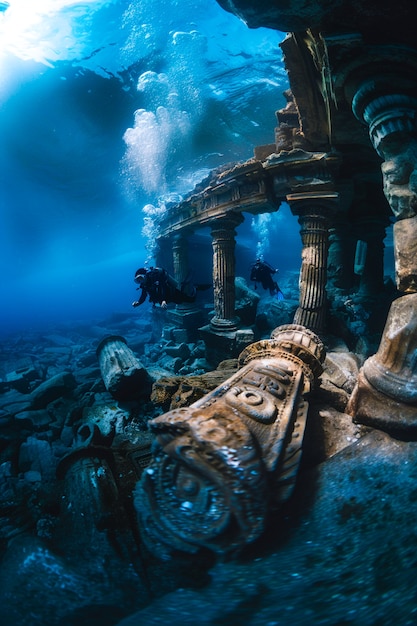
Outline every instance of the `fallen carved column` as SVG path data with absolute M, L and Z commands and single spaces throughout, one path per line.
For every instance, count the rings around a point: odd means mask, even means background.
M 85 577 L 91 576 L 93 581 L 99 580 L 104 593 L 119 593 L 116 589 L 120 588 L 119 602 L 126 601 L 126 585 L 132 594 L 134 588 L 138 594 L 142 592 L 142 575 L 132 584 L 131 569 L 133 564 L 136 572 L 142 574 L 143 565 L 139 560 L 136 540 L 131 532 L 130 521 L 124 505 L 123 492 L 119 491 L 119 473 L 112 446 L 115 432 L 104 435 L 97 424 L 82 426 L 76 434 L 73 447 L 67 455 L 61 458 L 57 470 L 57 477 L 61 483 L 62 497 L 60 501 L 60 515 L 54 529 L 54 540 L 68 561 L 75 568 L 73 575 L 78 577 L 80 570 Z
M 299 216 L 300 232 L 303 246 L 302 253 L 302 260 L 299 284 L 300 289 L 299 306 L 294 317 L 294 323 L 303 325 L 318 333 L 325 331 L 327 308 L 326 291 L 329 238 L 329 220 L 331 211 L 338 199 L 338 194 L 334 193 L 318 194 L 314 192 L 287 195 L 287 200 L 293 213 Z
M 146 370 L 127 345 L 125 339 L 120 336 L 107 336 L 99 344 L 96 350 L 102 376 L 106 389 L 117 399 L 131 399 L 149 393 L 151 381 Z
M 153 460 L 142 476 L 136 490 L 135 501 L 142 538 L 152 552 L 167 559 L 173 550 L 194 553 L 204 547 L 220 554 L 233 552 L 259 537 L 263 531 L 269 508 L 280 504 L 289 498 L 293 490 L 299 465 L 308 407 L 306 396 L 314 386 L 322 370 L 321 364 L 324 359 L 324 346 L 316 335 L 302 326 L 287 325 L 276 328 L 269 339 L 248 346 L 239 357 L 241 369 L 225 382 L 189 407 L 176 409 L 154 419 L 148 424 L 156 437 Z

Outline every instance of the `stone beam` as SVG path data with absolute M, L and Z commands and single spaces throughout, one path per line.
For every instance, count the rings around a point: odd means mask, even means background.
M 240 213 L 258 214 L 277 211 L 281 202 L 286 200 L 286 194 L 314 189 L 322 191 L 332 188 L 333 176 L 340 163 L 340 157 L 337 153 L 311 152 L 297 149 L 272 154 L 264 161 L 251 160 L 214 176 L 208 184 L 200 190 L 199 186 L 181 203 L 171 206 L 159 223 L 159 231 L 158 238 L 168 237 L 185 229 L 195 229 L 210 226 L 220 219 Z
M 277 205 L 273 192 L 271 180 L 266 176 L 261 161 L 250 161 L 244 164 L 239 165 L 216 177 L 201 191 L 197 187 L 191 195 L 182 202 L 169 208 L 166 214 L 159 224 L 159 237 L 164 237 L 187 228 L 193 229 L 208 226 L 220 218 L 227 217 L 228 213 L 248 212 L 254 214 L 277 211 Z

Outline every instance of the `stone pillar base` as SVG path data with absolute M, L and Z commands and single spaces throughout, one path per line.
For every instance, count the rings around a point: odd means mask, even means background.
M 205 344 L 206 350 L 206 358 L 209 363 L 217 366 L 220 361 L 233 358 L 237 358 L 244 348 L 254 342 L 254 333 L 252 329 L 243 329 L 227 331 L 217 331 L 209 324 L 199 329 L 200 335 Z
M 403 402 L 395 400 L 374 388 L 366 378 L 362 371 L 359 371 L 357 382 L 346 409 L 346 413 L 352 416 L 354 422 L 362 424 L 388 432 L 400 434 L 407 432 L 409 435 L 414 429 L 417 433 L 417 404 L 407 404 Z
M 198 332 L 199 328 L 204 321 L 203 311 L 194 307 L 193 309 L 186 309 L 182 310 L 178 309 L 167 311 L 166 318 L 171 324 L 177 328 L 186 330 L 187 334 L 187 342 L 195 341 L 198 337 Z
M 237 316 L 231 318 L 220 318 L 215 316 L 210 319 L 210 326 L 215 333 L 225 333 L 237 331 L 240 320 Z

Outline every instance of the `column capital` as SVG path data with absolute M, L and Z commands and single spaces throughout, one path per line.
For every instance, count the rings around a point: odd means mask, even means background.
M 186 240 L 192 236 L 194 232 L 194 229 L 190 227 L 185 227 L 180 230 L 181 231 L 176 231 L 169 236 L 170 237 L 167 237 L 173 241 L 178 242 Z
M 310 191 L 308 192 L 294 193 L 286 195 L 286 200 L 290 207 L 293 214 L 300 217 L 305 216 L 311 216 L 316 215 L 323 218 L 331 218 L 338 208 L 339 202 L 339 193 L 334 191 L 320 192 Z
M 339 82 L 343 81 L 343 88 L 346 100 L 350 103 L 353 113 L 357 119 L 369 128 L 369 136 L 373 146 L 377 153 L 384 158 L 383 149 L 383 143 L 391 138 L 400 134 L 407 136 L 417 132 L 417 56 L 415 50 L 401 46 L 365 46 L 364 53 L 346 65 Z
M 213 233 L 219 230 L 228 230 L 233 231 L 237 227 L 244 221 L 244 217 L 241 213 L 237 213 L 229 212 L 223 217 L 219 217 L 209 223 L 210 228 L 212 233 Z

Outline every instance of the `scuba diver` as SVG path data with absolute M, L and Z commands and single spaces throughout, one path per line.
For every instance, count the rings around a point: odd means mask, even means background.
M 269 290 L 271 296 L 277 295 L 278 300 L 284 300 L 284 295 L 276 281 L 272 277 L 278 270 L 273 268 L 270 264 L 258 258 L 251 268 L 250 280 L 255 283 L 254 288 L 257 289 L 257 284 L 259 281 L 265 290 Z
M 188 276 L 179 286 L 176 280 L 164 269 L 151 267 L 148 269 L 142 267 L 137 270 L 135 274 L 134 281 L 140 286 L 136 289 L 141 289 L 141 294 L 138 300 L 133 302 L 131 306 L 136 307 L 142 304 L 149 296 L 149 300 L 155 307 L 158 302 L 163 309 L 167 308 L 168 303 L 173 303 L 178 304 L 195 302 L 197 291 L 207 289 L 212 285 L 200 285 L 194 286 L 191 282 Z

